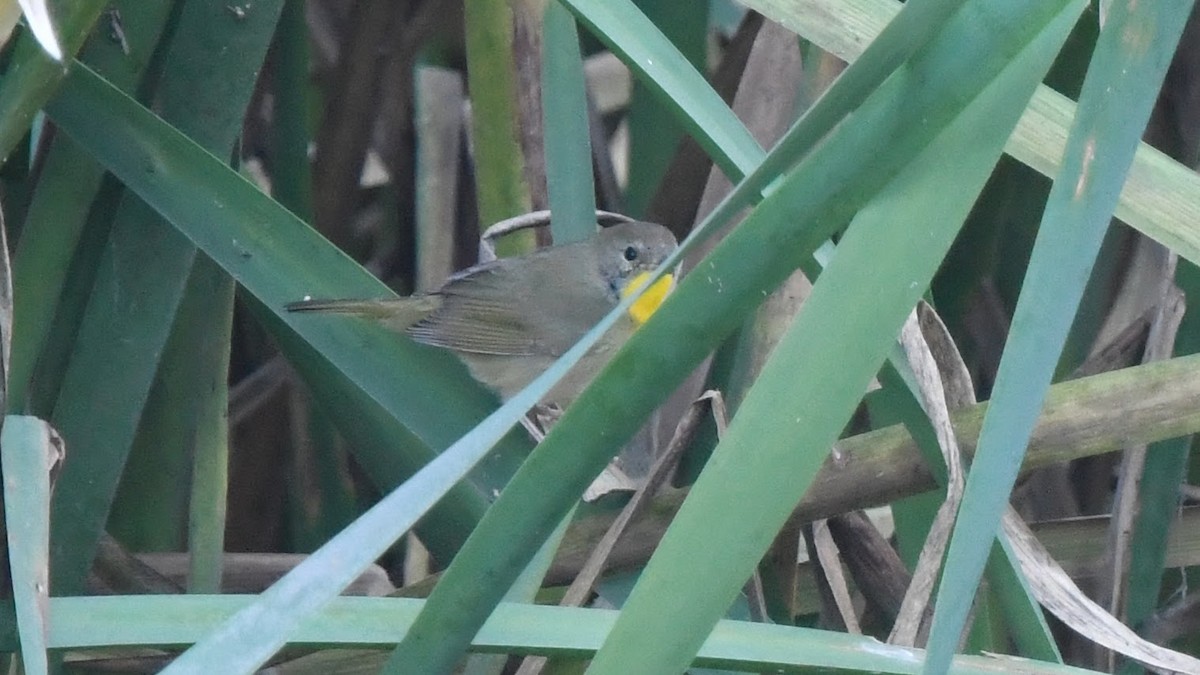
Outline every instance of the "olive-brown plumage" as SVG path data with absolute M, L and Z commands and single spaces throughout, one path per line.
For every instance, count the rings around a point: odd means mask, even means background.
M 618 303 L 630 283 L 638 283 L 639 275 L 654 270 L 677 245 L 674 236 L 663 226 L 644 222 L 628 222 L 607 227 L 589 240 L 542 249 L 520 257 L 504 258 L 473 267 L 451 277 L 437 292 L 385 300 L 307 300 L 289 305 L 288 310 L 345 313 L 373 319 L 422 343 L 449 349 L 465 362 L 474 377 L 505 399 L 512 397 L 572 346 Z M 640 324 L 638 319 L 627 313 L 543 400 L 567 406 Z

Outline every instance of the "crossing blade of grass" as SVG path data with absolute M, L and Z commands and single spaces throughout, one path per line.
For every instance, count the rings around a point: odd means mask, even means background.
M 873 672 L 906 675 L 916 672 L 923 651 L 883 645 L 872 638 L 802 628 L 724 620 L 715 627 L 696 661 L 701 665 L 742 671 L 817 670 L 824 672 Z M 160 645 L 185 644 L 253 601 L 247 596 L 162 596 L 53 598 L 50 607 L 56 618 L 48 637 L 48 645 L 55 649 L 133 644 Z M 617 611 L 504 603 L 474 639 L 479 651 L 536 653 L 553 656 L 586 657 L 596 650 L 616 619 Z M 295 636 L 305 644 L 376 647 L 392 644 L 421 608 L 423 601 L 399 598 L 344 597 L 335 599 L 326 611 L 308 621 Z M 1094 672 L 1060 665 L 990 656 L 959 656 L 950 672 L 968 675 L 987 675 L 1013 668 L 1032 675 L 1084 675 Z
M 916 0 L 908 3 L 869 44 L 859 58 L 841 74 L 821 97 L 796 123 L 780 143 L 779 151 L 773 150 L 769 159 L 763 162 L 756 172 L 765 175 L 776 174 L 809 151 L 839 122 L 860 104 L 898 67 L 927 43 L 962 5 L 964 0 Z M 754 5 L 753 0 L 746 4 Z
M 46 673 L 48 668 L 46 637 L 49 631 L 49 573 L 50 505 L 52 482 L 63 459 L 62 441 L 54 430 L 41 419 L 25 416 L 6 416 L 0 436 L 0 463 L 3 469 L 5 522 L 12 587 L 24 672 L 36 675 Z
M 911 381 L 912 372 L 896 353 L 881 369 L 877 376 L 882 388 L 864 397 L 873 428 L 878 429 L 891 423 L 901 423 L 912 438 L 925 466 L 936 479 L 938 490 L 891 501 L 890 508 L 895 526 L 896 547 L 907 569 L 917 572 L 919 559 L 946 499 L 947 472 L 945 462 L 941 461 L 938 443 L 930 417 L 913 393 L 916 383 Z M 971 652 L 1005 653 L 1005 636 L 1000 634 L 998 622 L 990 621 L 990 607 L 978 612 L 967 640 Z M 893 644 L 902 626 L 900 619 L 906 615 L 902 611 L 893 622 L 888 642 Z M 905 594 L 912 596 L 917 580 L 913 580 Z
M 807 488 L 889 350 L 904 319 L 922 295 L 1002 151 L 1004 143 L 1082 8 L 1078 3 L 1045 20 L 1033 41 L 1008 53 L 1009 64 L 928 147 L 855 218 L 798 317 L 772 355 L 640 579 L 611 634 L 593 661 L 592 670 L 599 674 L 622 672 L 622 654 L 636 653 L 645 672 L 676 672 L 687 667 L 710 629 L 725 610 Z M 980 16 L 964 10 L 945 29 L 975 31 Z M 705 555 L 697 555 L 697 542 L 703 542 Z M 871 311 L 847 311 L 848 307 L 869 307 Z
M 1082 2 L 1010 4 L 986 21 L 966 8 L 913 61 L 897 73 L 773 189 L 768 197 L 684 280 L 660 310 L 630 340 L 530 456 L 481 523 L 431 594 L 429 603 L 392 657 L 392 673 L 408 667 L 436 673 L 449 669 L 537 546 L 607 461 L 616 445 L 632 434 L 651 409 L 777 285 L 919 153 L 1007 64 L 996 55 L 1017 53 L 1038 35 L 1038 27 L 1080 10 Z M 663 263 L 673 266 L 686 247 Z
M 764 153 L 750 134 L 686 57 L 668 41 L 653 23 L 629 0 L 559 0 L 595 35 L 604 42 L 625 62 L 644 84 L 679 111 L 684 112 L 682 120 L 687 130 L 713 158 L 715 163 L 735 182 L 755 167 Z
M 511 603 L 534 603 L 537 595 L 543 584 L 547 570 L 552 563 L 570 524 L 573 520 L 577 509 L 573 509 L 554 530 L 506 594 L 504 601 Z M 464 664 L 463 675 L 501 675 L 505 670 L 507 655 L 502 654 L 486 656 L 471 655 Z M 519 675 L 531 670 L 536 674 L 545 669 L 545 663 L 531 663 L 528 659 L 518 668 Z
M 980 596 L 977 615 L 971 627 L 968 642 L 971 651 L 1001 652 L 1007 650 L 1007 631 L 1020 655 L 1044 661 L 1063 662 L 1062 657 L 1042 610 L 1031 592 L 1021 571 L 1020 561 L 1012 557 L 1012 551 L 996 542 L 989 558 L 988 577 L 990 584 L 986 595 Z M 947 465 L 925 404 L 926 398 L 915 389 L 913 367 L 894 354 L 877 376 L 884 389 L 878 392 L 903 419 L 916 441 L 923 458 L 941 487 L 947 486 Z M 935 518 L 935 513 L 922 514 L 930 506 L 917 500 L 892 504 L 893 515 L 900 521 L 909 520 L 909 528 L 919 520 L 920 541 L 925 541 Z M 946 404 L 953 407 L 976 403 L 969 374 L 960 370 L 959 391 L 953 398 L 946 396 Z M 944 522 L 944 536 L 933 569 L 940 572 L 940 564 L 953 520 Z M 947 367 L 956 370 L 965 368 L 960 356 L 955 359 L 947 358 Z M 938 332 L 943 340 L 951 342 L 948 349 L 957 350 L 943 325 Z M 1008 619 L 1002 626 L 998 616 L 992 617 L 998 606 Z M 931 598 L 927 595 L 921 605 L 926 608 Z M 892 638 L 897 635 L 893 627 Z
M 280 204 L 309 224 L 314 223 L 313 196 L 313 171 L 308 154 L 317 111 L 312 104 L 316 97 L 309 81 L 312 64 L 305 0 L 286 0 L 277 28 L 273 50 L 273 122 L 270 151 L 271 194 Z M 308 395 L 290 396 L 289 408 L 305 407 L 310 412 L 302 422 L 297 415 L 294 424 L 307 426 L 305 431 L 293 436 L 289 447 L 290 455 L 298 461 L 287 462 L 286 486 L 287 528 L 291 550 L 312 551 L 360 513 L 360 490 L 355 481 L 345 480 L 347 467 L 352 463 L 350 444 L 338 431 L 326 408 L 310 405 Z M 454 199 L 454 191 L 438 189 L 427 192 L 418 188 L 418 195 L 432 194 L 434 200 Z M 366 464 L 359 466 L 378 482 L 382 475 Z M 445 225 L 452 218 L 443 218 L 438 220 L 444 231 L 451 232 Z M 439 282 L 451 274 L 447 271 L 437 276 Z M 321 503 L 322 509 L 311 509 L 311 503 Z M 449 152 L 458 157 L 456 144 Z M 433 146 L 422 139 L 421 148 Z M 460 120 L 461 116 L 449 115 L 449 119 Z M 426 251 L 424 245 L 417 245 L 416 250 Z M 428 252 L 418 257 L 424 262 Z
M 1115 212 L 1116 217 L 1191 261 L 1200 262 L 1200 206 L 1200 176 L 1189 167 L 1175 161 L 1144 143 L 1139 146 Z M 803 38 L 853 64 L 863 54 L 863 44 L 870 41 L 904 5 L 896 0 L 746 0 L 747 5 L 797 32 Z M 1059 170 L 1069 129 L 1078 108 L 1073 101 L 1044 85 L 1039 87 L 1006 148 L 1007 153 L 1042 174 L 1053 178 Z
M 849 67 L 789 130 L 762 160 L 693 230 L 702 234 L 720 227 L 742 209 L 758 199 L 775 179 L 808 153 L 847 115 L 854 110 L 888 77 L 905 61 L 926 44 L 961 5 L 962 1 L 917 0 L 906 4 L 899 14 L 876 38 L 857 61 Z
M 755 141 L 687 60 L 626 0 L 599 2 L 592 0 L 562 0 L 574 13 L 642 78 L 651 83 L 685 120 L 687 128 L 736 184 L 734 191 L 694 229 L 701 232 L 714 230 L 747 205 L 758 200 L 765 187 L 810 151 L 842 118 L 856 108 L 888 76 L 931 38 L 963 0 L 917 0 L 909 3 L 858 59 L 765 157 Z
M 734 182 L 753 172 L 752 179 L 739 183 L 734 192 L 696 229 L 708 229 L 710 222 L 719 225 L 759 196 L 760 192 L 781 173 L 810 151 L 841 119 L 860 104 L 888 75 L 924 44 L 961 4 L 963 0 L 921 0 L 910 2 L 859 58 L 766 157 L 738 120 L 690 64 L 628 0 L 562 0 L 565 5 L 671 105 L 684 120 L 687 128 Z
M 1062 168 L 1052 187 L 1002 360 L 944 568 L 928 648 L 927 673 L 944 673 L 952 658 L 977 585 L 1023 455 L 1102 238 L 1192 3 L 1185 0 L 1132 8 L 1123 4 L 1112 5 L 1085 80 Z
M 593 176 L 586 83 L 574 17 L 556 0 L 546 4 L 543 18 L 544 30 L 542 57 L 542 104 L 544 121 L 546 178 L 551 212 L 551 227 L 554 243 L 559 244 L 586 239 L 595 233 L 595 189 Z

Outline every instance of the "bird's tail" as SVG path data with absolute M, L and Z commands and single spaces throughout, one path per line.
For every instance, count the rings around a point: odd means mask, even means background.
M 440 305 L 440 299 L 435 296 L 425 295 L 418 295 L 404 298 L 364 300 L 320 299 L 308 299 L 290 303 L 284 307 L 288 312 L 320 312 L 352 315 L 375 320 L 393 329 L 403 330 L 425 318 Z

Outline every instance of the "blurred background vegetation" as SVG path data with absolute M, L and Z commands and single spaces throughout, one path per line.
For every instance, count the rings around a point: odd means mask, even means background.
M 900 618 L 915 622 L 914 637 L 900 644 L 966 654 L 1013 654 L 1104 671 L 1197 662 L 1154 659 L 1153 644 L 1200 655 L 1200 606 L 1187 583 L 1200 562 L 1200 478 L 1190 460 L 1200 430 L 1200 318 L 1186 309 L 1200 295 L 1200 24 L 1187 2 L 1114 10 L 1109 3 L 1057 2 L 1055 10 L 997 9 L 997 25 L 1036 25 L 1008 50 L 955 60 L 989 31 L 983 2 L 909 2 L 914 29 L 881 39 L 894 50 L 867 54 L 856 95 L 820 98 L 901 7 L 893 1 L 175 0 L 49 2 L 66 66 L 48 57 L 30 29 L 31 11 L 0 52 L 0 203 L 12 286 L 6 296 L 4 486 L 12 589 L 0 620 L 4 651 L 50 655 L 46 668 L 155 673 L 237 608 L 214 594 L 259 593 L 463 436 L 499 404 L 447 355 L 348 319 L 298 319 L 282 309 L 302 297 L 382 297 L 436 288 L 451 273 L 475 263 L 486 226 L 532 211 L 551 210 L 551 227 L 500 240 L 501 256 L 588 236 L 595 208 L 667 224 L 682 240 L 700 221 L 719 232 L 696 243 L 683 268 L 707 277 L 711 296 L 729 283 L 732 308 L 691 331 L 648 335 L 636 352 L 654 372 L 628 377 L 615 370 L 587 402 L 648 403 L 611 427 L 600 405 L 565 420 L 561 446 L 573 433 L 599 439 L 626 481 L 582 505 L 534 556 L 591 478 L 530 463 L 520 470 L 560 502 L 537 511 L 537 527 L 489 513 L 512 555 L 496 553 L 495 598 L 477 603 L 478 622 L 506 592 L 508 601 L 556 603 L 583 574 L 572 604 L 619 608 L 711 454 L 717 472 L 736 461 L 722 447 L 777 446 L 782 457 L 807 453 L 804 466 L 761 460 L 795 495 L 712 473 L 746 494 L 712 528 L 729 534 L 692 542 L 693 564 L 663 554 L 659 569 L 713 573 L 713 597 L 726 618 L 792 627 L 796 655 L 770 652 L 770 636 L 727 633 L 696 664 L 729 670 L 842 669 L 915 672 L 902 652 L 873 655 L 871 644 L 804 628 L 887 638 Z M 952 416 L 959 446 L 974 452 L 986 402 L 998 381 L 1033 382 L 1023 396 L 1035 409 L 1054 379 L 1011 504 L 1084 593 L 1146 640 L 1134 640 L 1088 611 L 1060 611 L 1030 586 L 1015 555 L 993 552 L 982 591 L 973 599 L 977 572 L 944 569 L 969 590 L 943 601 L 972 609 L 966 640 L 946 639 L 931 611 L 901 605 L 935 515 L 947 496 L 941 413 Z M 534 445 L 518 426 L 463 480 L 429 487 L 445 498 L 362 573 L 347 562 L 351 594 L 426 597 Z M 386 659 L 411 614 L 384 619 L 348 610 L 273 659 L 286 672 L 438 672 L 416 649 Z M 594 625 L 599 615 L 497 619 L 496 626 L 530 625 L 541 637 L 500 634 L 483 651 L 551 655 L 551 660 L 469 656 L 463 672 L 581 672 L 602 633 L 572 640 L 552 631 Z M 1101 211 L 1094 258 L 1084 244 L 1032 271 L 1039 231 L 1080 201 Z M 1097 191 L 1073 200 L 1051 194 L 1055 177 L 1073 186 L 1072 150 L 1112 142 L 1113 174 Z M 923 297 L 921 328 L 946 391 L 932 402 L 910 344 L 895 344 L 900 319 Z M 664 645 L 691 634 L 686 664 L 717 616 L 701 628 L 662 626 L 630 612 L 630 630 Z M 844 262 L 808 325 L 795 320 L 835 242 Z M 774 346 L 802 333 L 828 338 L 796 361 L 768 360 Z M 1145 73 L 1122 100 L 1088 96 L 1085 78 L 1125 87 L 1124 70 Z M 580 572 L 623 507 L 638 509 L 613 547 Z M 1028 278 L 1073 300 L 1017 308 Z M 147 594 L 196 593 L 210 605 L 152 605 Z M 1022 334 L 1051 369 L 1006 355 Z M 791 439 L 793 407 L 816 419 L 814 436 Z M 1103 120 L 1097 129 L 1073 128 L 1074 102 Z M 1033 328 L 1028 317 L 1061 317 L 1063 338 Z M 260 661 L 214 661 L 209 672 L 251 671 Z M 994 433 L 1024 447 L 1029 429 L 996 426 Z M 978 479 L 1004 500 L 1013 478 Z M 728 256 L 702 258 L 733 227 Z M 662 325 L 684 326 L 691 293 Z M 1133 46 L 1100 30 L 1162 38 Z M 118 604 L 86 605 L 67 598 L 112 595 Z M 824 370 L 789 371 L 786 365 L 825 360 Z M 703 390 L 719 390 L 721 403 L 692 403 Z M 963 671 L 987 667 L 985 660 L 956 659 Z M 469 621 L 445 645 L 476 635 Z

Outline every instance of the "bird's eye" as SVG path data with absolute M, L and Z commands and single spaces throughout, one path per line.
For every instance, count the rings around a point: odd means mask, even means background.
M 638 255 L 638 252 L 636 248 L 631 245 L 624 250 L 623 255 L 624 259 L 631 262 L 637 259 Z

